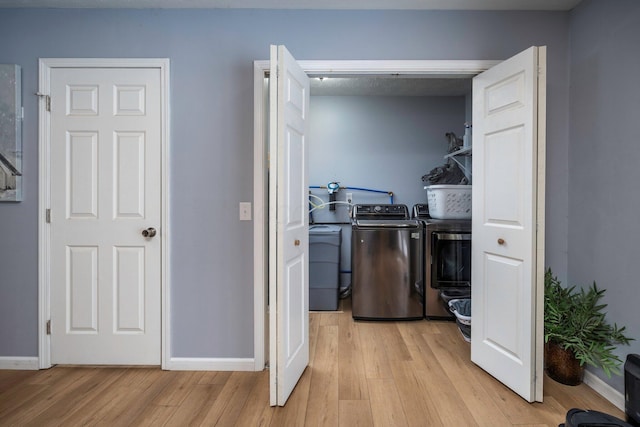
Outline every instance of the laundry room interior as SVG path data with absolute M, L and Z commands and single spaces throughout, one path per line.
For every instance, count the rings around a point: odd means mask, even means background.
M 311 76 L 309 116 L 310 120 L 308 158 L 310 249 L 309 257 L 310 285 L 309 310 L 328 311 L 343 308 L 343 301 L 350 300 L 352 292 L 352 215 L 355 206 L 405 205 L 410 218 L 414 218 L 416 205 L 428 206 L 426 186 L 446 183 L 466 186 L 472 182 L 471 159 L 471 92 L 472 80 L 467 76 L 373 76 L 327 77 Z M 395 320 L 424 318 L 424 310 L 420 316 L 400 314 L 365 316 L 357 320 Z M 427 287 L 431 281 L 423 275 L 427 266 L 421 264 L 418 282 Z M 466 154 L 452 157 L 449 152 L 458 150 Z M 462 222 L 467 222 L 470 231 L 470 210 Z M 339 236 L 330 242 L 326 237 L 337 232 Z M 339 271 L 337 284 L 333 273 Z M 420 264 L 426 258 L 420 254 Z M 444 319 L 447 315 L 434 317 Z

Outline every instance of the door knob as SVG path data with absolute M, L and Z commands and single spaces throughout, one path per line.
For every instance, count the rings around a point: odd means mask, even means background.
M 299 246 L 301 242 L 299 241 L 301 240 L 295 239 L 294 241 L 294 245 L 297 246 Z
M 151 238 L 155 236 L 156 234 L 156 229 L 152 227 L 150 227 L 142 231 L 142 236 L 146 238 Z
M 498 244 L 500 245 L 504 245 L 506 243 L 504 239 L 503 238 L 499 238 L 497 241 Z

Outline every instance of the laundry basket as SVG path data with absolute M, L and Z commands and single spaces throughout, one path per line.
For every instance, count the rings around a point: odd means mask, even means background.
M 454 299 L 449 301 L 449 307 L 451 311 L 456 317 L 456 323 L 465 341 L 470 342 L 471 336 L 471 298 L 465 298 L 463 299 Z
M 432 185 L 424 187 L 427 193 L 427 199 L 430 217 L 437 219 L 470 219 L 472 216 L 472 185 Z

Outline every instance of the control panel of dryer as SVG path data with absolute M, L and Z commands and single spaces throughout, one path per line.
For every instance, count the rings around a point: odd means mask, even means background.
M 430 219 L 428 204 L 415 204 L 413 208 L 413 218 L 426 219 Z

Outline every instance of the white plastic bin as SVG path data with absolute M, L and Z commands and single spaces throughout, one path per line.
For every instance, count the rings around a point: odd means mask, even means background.
M 427 190 L 427 200 L 429 208 L 429 214 L 432 218 L 439 219 L 471 219 L 472 215 L 472 185 L 432 185 L 423 187 Z

